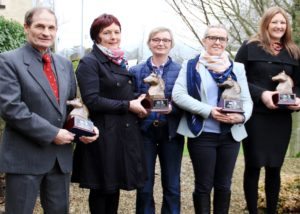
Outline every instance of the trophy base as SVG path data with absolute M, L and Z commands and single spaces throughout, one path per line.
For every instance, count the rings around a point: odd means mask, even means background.
M 296 102 L 296 96 L 295 94 L 279 93 L 280 94 L 276 94 L 272 96 L 273 103 L 278 106 L 284 106 L 297 105 L 295 104 Z
M 151 112 L 159 112 L 163 113 L 164 112 L 168 112 L 169 110 L 169 100 L 164 98 L 156 98 L 152 99 L 148 97 L 146 97 L 141 103 L 143 107 L 147 110 Z
M 225 100 L 221 99 L 218 105 L 218 107 L 219 107 L 223 108 L 220 110 L 225 113 L 244 113 L 244 111 L 242 107 L 243 107 L 243 104 L 241 100 L 223 99 Z
M 94 126 L 93 122 L 84 118 L 78 116 L 74 116 L 68 120 L 67 121 L 64 127 L 65 128 L 76 135 L 76 139 L 77 137 L 86 136 L 93 136 L 96 134 L 93 129 L 94 127 Z

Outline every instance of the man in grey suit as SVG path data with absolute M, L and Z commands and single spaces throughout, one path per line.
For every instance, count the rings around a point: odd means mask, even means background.
M 74 139 L 74 134 L 62 128 L 67 118 L 67 110 L 66 101 L 74 98 L 76 94 L 76 83 L 71 62 L 64 58 L 52 53 L 49 48 L 53 45 L 57 30 L 57 22 L 55 14 L 49 8 L 33 8 L 26 13 L 24 27 L 27 38 L 27 44 L 20 48 L 0 54 L 0 113 L 6 124 L 0 149 L 0 172 L 6 172 L 6 214 L 26 214 L 33 213 L 36 199 L 39 192 L 42 206 L 45 212 L 58 214 L 68 213 L 68 203 L 70 173 L 72 168 L 72 147 L 71 143 Z M 98 129 L 94 137 L 81 137 L 80 140 L 87 144 L 93 141 L 98 137 Z M 51 74 L 46 73 L 44 56 L 47 52 L 49 60 L 47 69 Z

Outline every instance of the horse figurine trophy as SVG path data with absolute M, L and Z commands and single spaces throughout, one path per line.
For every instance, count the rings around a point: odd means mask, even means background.
M 293 88 L 294 84 L 293 81 L 290 76 L 289 76 L 284 72 L 286 71 L 283 71 L 278 74 L 272 77 L 272 80 L 278 82 L 279 82 L 276 88 L 276 91 L 280 92 L 272 97 L 274 104 L 280 106 L 295 105 L 296 97 L 296 96 L 293 92 Z
M 75 99 L 67 101 L 67 105 L 71 106 L 74 108 L 73 109 L 68 116 L 67 121 L 64 127 L 65 128 L 76 135 L 76 138 L 82 136 L 92 136 L 96 134 L 94 131 L 94 126 L 93 122 L 88 119 L 89 113 L 87 107 L 81 102 L 80 98 L 75 98 Z
M 164 92 L 165 86 L 164 80 L 158 75 L 154 73 L 151 73 L 150 75 L 143 79 L 144 83 L 146 83 L 150 84 L 150 86 L 147 94 L 145 99 L 143 99 L 141 103 L 144 107 L 147 110 L 153 112 L 161 112 L 161 113 L 170 111 L 169 110 L 169 100 L 165 98 Z
M 221 88 L 224 88 L 224 90 L 221 95 L 220 100 L 218 104 L 218 106 L 222 108 L 221 111 L 223 112 L 230 113 L 243 113 L 243 104 L 241 99 L 240 98 L 241 89 L 238 83 L 230 77 L 227 77 L 229 78 L 222 83 L 221 83 L 217 85 Z

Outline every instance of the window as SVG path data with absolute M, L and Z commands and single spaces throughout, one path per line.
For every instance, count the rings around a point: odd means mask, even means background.
M 0 0 L 0 9 L 4 9 L 5 7 L 4 0 Z

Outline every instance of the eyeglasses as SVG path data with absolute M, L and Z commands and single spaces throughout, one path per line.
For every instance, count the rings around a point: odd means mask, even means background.
M 218 40 L 221 42 L 219 43 L 224 43 L 228 41 L 228 38 L 226 37 L 210 36 L 206 36 L 205 38 L 209 39 L 211 41 L 216 42 Z
M 172 40 L 165 38 L 162 39 L 158 38 L 154 38 L 150 40 L 153 41 L 151 42 L 158 44 L 161 42 L 165 43 L 164 44 L 172 42 L 170 41 Z

